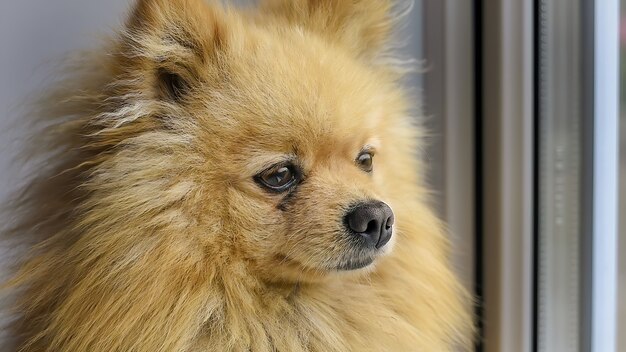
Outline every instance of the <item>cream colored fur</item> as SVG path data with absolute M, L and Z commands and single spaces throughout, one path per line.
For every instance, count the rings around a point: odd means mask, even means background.
M 420 175 L 424 168 L 417 162 L 419 131 L 408 112 L 411 104 L 399 86 L 400 74 L 383 60 L 393 23 L 393 4 L 386 0 L 268 0 L 257 9 L 239 10 L 197 0 L 143 0 L 138 3 L 125 28 L 99 51 L 88 54 L 45 102 L 35 125 L 41 127 L 34 154 L 45 158 L 37 175 L 10 208 L 18 224 L 6 233 L 8 242 L 31 246 L 5 289 L 15 294 L 15 324 L 11 327 L 21 351 L 285 351 L 450 351 L 454 345 L 469 347 L 471 334 L 470 301 L 450 270 L 447 238 L 442 225 L 428 206 Z M 392 242 L 370 267 L 345 273 L 334 269 L 349 248 L 340 235 L 342 215 L 351 203 L 365 199 L 382 199 L 394 209 L 396 221 Z M 308 176 L 289 199 L 263 190 L 253 180 L 254 175 L 285 154 L 295 155 Z M 354 165 L 354 158 L 365 144 L 376 148 L 373 174 L 367 174 Z M 169 90 L 172 76 L 183 82 L 174 93 Z

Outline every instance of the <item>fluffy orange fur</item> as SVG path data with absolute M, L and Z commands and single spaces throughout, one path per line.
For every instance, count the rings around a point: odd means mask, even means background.
M 268 0 L 255 9 L 240 10 L 198 0 L 143 0 L 138 2 L 125 28 L 101 50 L 89 54 L 42 106 L 36 154 L 44 159 L 39 173 L 12 205 L 12 215 L 19 219 L 6 236 L 30 248 L 7 286 L 15 295 L 13 332 L 19 351 L 285 351 L 451 351 L 455 345 L 469 347 L 472 323 L 469 300 L 449 268 L 447 237 L 440 222 L 427 205 L 418 159 L 419 132 L 400 84 L 401 75 L 384 59 L 394 21 L 392 2 L 384 0 Z M 392 241 L 367 268 L 349 271 L 337 270 L 349 248 L 342 236 L 342 216 L 351 203 L 366 199 L 383 200 L 394 209 L 396 220 Z M 254 181 L 255 175 L 284 157 L 296 158 L 306 178 L 289 196 L 267 192 Z M 375 150 L 374 171 L 368 175 L 353 162 L 364 146 Z

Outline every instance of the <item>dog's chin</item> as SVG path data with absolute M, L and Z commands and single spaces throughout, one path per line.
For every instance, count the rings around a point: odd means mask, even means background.
M 336 268 L 336 270 L 344 272 L 347 271 L 353 271 L 361 269 L 365 269 L 373 264 L 375 260 L 375 256 L 371 256 L 366 258 L 356 258 L 350 259 L 340 264 Z

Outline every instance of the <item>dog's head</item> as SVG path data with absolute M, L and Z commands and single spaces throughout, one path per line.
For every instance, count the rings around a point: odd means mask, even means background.
M 100 115 L 116 124 L 98 132 L 126 145 L 124 158 L 115 165 L 127 170 L 141 169 L 140 183 L 147 178 L 167 191 L 136 196 L 161 204 L 159 218 L 177 224 L 199 247 L 206 246 L 211 256 L 220 256 L 226 248 L 268 276 L 280 279 L 304 279 L 370 267 L 376 259 L 391 249 L 395 238 L 394 200 L 400 196 L 394 184 L 414 182 L 411 161 L 413 130 L 405 116 L 405 98 L 397 87 L 399 77 L 383 59 L 392 21 L 390 1 L 374 0 L 288 0 L 266 1 L 255 14 L 194 0 L 144 0 L 139 3 L 118 46 L 119 54 L 113 66 L 117 80 L 106 89 L 118 113 Z M 162 216 L 174 207 L 177 212 Z

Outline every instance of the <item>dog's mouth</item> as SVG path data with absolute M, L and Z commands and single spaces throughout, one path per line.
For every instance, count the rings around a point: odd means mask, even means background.
M 386 238 L 380 247 L 376 246 L 372 248 L 357 241 L 357 245 L 344 253 L 337 265 L 330 270 L 337 271 L 352 271 L 362 269 L 371 266 L 379 257 L 384 256 L 390 251 L 391 244 L 389 244 L 389 238 Z
M 380 258 L 389 254 L 393 245 L 393 241 L 386 240 L 380 247 L 370 245 L 360 238 L 352 235 L 341 233 L 336 236 L 344 240 L 339 243 L 334 243 L 335 248 L 313 248 L 302 252 L 298 251 L 292 254 L 284 253 L 279 253 L 273 257 L 278 265 L 285 265 L 299 271 L 318 273 L 348 272 L 361 270 L 370 267 Z M 310 260 L 311 257 L 318 260 Z M 311 256 L 309 258 L 306 253 Z

